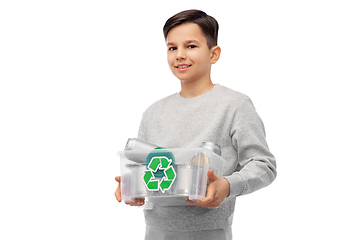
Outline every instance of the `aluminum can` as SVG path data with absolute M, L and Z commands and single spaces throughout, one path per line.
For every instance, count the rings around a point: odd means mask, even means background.
M 146 197 L 148 193 L 145 184 L 142 180 L 144 174 L 144 170 L 146 170 L 146 164 L 141 164 L 143 165 L 133 165 L 131 168 L 131 175 L 132 173 L 131 180 L 131 190 L 132 196 L 136 197 L 134 198 Z
M 218 145 L 212 142 L 203 142 L 201 146 L 200 147 L 208 149 L 212 151 L 218 155 L 221 156 L 221 147 Z
M 146 142 L 136 138 L 129 138 L 125 147 L 125 150 L 141 150 L 156 149 L 154 148 L 160 147 L 159 146 Z
M 174 191 L 176 195 L 183 196 L 194 196 L 205 195 L 206 185 L 204 187 L 202 183 L 206 183 L 206 179 L 206 174 L 203 174 L 208 171 L 208 166 L 205 168 L 200 166 L 192 165 L 180 164 L 176 166 L 176 170 L 177 178 L 174 184 Z

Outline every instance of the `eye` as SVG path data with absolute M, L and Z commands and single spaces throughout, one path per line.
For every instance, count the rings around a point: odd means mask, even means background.
M 198 47 L 195 45 L 189 45 L 188 48 L 191 49 Z
M 172 51 L 173 51 L 177 49 L 176 47 L 171 47 L 167 50 Z

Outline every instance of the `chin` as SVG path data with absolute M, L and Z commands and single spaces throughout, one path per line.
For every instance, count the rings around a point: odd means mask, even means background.
M 174 75 L 182 82 L 189 82 L 193 81 L 193 79 L 188 77 L 183 76 L 179 75 L 181 76 L 177 75 Z

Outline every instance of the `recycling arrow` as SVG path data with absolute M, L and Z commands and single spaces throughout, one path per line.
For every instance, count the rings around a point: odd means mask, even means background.
M 170 189 L 173 183 L 176 178 L 176 173 L 172 165 L 171 166 L 172 161 L 173 160 L 169 159 L 165 156 L 157 156 L 152 158 L 148 165 L 148 170 L 144 170 L 143 180 L 146 186 L 149 191 L 158 191 L 160 187 L 160 189 L 163 194 L 166 190 Z M 158 170 L 163 170 L 165 175 L 162 179 L 156 179 L 154 175 Z

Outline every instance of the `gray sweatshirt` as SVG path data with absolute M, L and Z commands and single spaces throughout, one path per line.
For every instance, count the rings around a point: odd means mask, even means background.
M 146 224 L 154 229 L 164 226 L 171 231 L 183 232 L 222 229 L 227 229 L 231 227 L 235 204 L 235 197 L 253 192 L 269 185 L 276 178 L 276 160 L 269 150 L 265 137 L 265 132 L 263 124 L 248 96 L 217 84 L 205 94 L 189 99 L 181 97 L 179 93 L 174 94 L 154 103 L 144 112 L 139 131 L 138 138 L 154 144 L 168 148 L 198 147 L 205 141 L 213 142 L 221 146 L 221 157 L 227 161 L 223 174 L 230 184 L 230 194 L 218 209 L 210 209 L 194 206 L 186 205 L 185 199 L 171 199 L 173 206 L 161 206 L 161 204 L 154 204 L 153 210 L 144 210 Z

